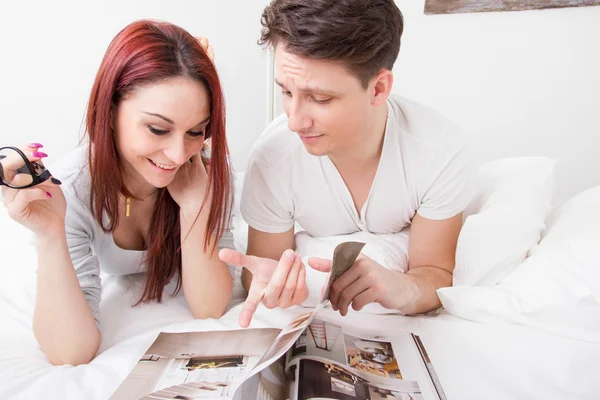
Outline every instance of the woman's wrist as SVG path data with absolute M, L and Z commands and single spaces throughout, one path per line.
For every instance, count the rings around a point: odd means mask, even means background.
M 206 201 L 204 205 L 200 204 L 185 204 L 180 207 L 180 218 L 187 221 L 192 222 L 196 220 L 208 220 L 208 216 L 210 212 L 210 202 Z
M 47 228 L 40 232 L 36 232 L 35 236 L 35 240 L 36 246 L 39 249 L 55 247 L 60 241 L 66 242 L 66 231 L 63 223 L 62 225 L 58 225 Z

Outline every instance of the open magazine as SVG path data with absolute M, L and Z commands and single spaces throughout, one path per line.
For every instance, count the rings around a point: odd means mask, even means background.
M 202 332 L 160 333 L 156 339 L 112 396 L 110 400 L 141 399 L 176 399 L 183 400 L 200 399 L 267 400 L 347 399 L 402 399 L 445 400 L 445 396 L 423 344 L 418 336 L 406 331 L 396 332 L 389 336 L 376 330 L 343 324 L 320 315 L 327 301 L 331 283 L 353 264 L 364 244 L 353 242 L 340 244 L 334 251 L 333 268 L 318 305 L 314 310 L 297 316 L 283 329 L 268 328 Z

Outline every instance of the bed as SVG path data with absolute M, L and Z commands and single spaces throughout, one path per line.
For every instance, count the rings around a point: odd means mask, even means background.
M 101 304 L 103 335 L 99 354 L 89 365 L 52 367 L 34 339 L 31 324 L 35 295 L 35 258 L 32 245 L 28 243 L 29 233 L 9 220 L 4 210 L 0 208 L 0 255 L 0 399 L 107 399 L 129 372 L 160 331 L 187 331 L 236 329 L 243 293 L 237 291 L 227 313 L 219 320 L 193 320 L 182 295 L 168 296 L 162 304 L 146 304 L 133 308 L 129 306 L 141 284 L 141 276 L 103 276 L 103 296 Z M 528 326 L 499 318 L 475 323 L 476 318 L 457 317 L 444 309 L 432 315 L 414 317 L 351 312 L 346 318 L 384 330 L 409 330 L 421 336 L 449 400 L 462 399 L 597 399 L 600 395 L 600 382 L 599 378 L 600 342 L 591 337 L 581 337 L 542 326 Z M 286 310 L 267 310 L 261 304 L 250 327 L 282 327 L 306 308 L 298 307 Z M 246 226 L 237 215 L 234 230 L 237 246 L 244 249 Z M 325 312 L 333 318 L 342 318 L 330 309 Z

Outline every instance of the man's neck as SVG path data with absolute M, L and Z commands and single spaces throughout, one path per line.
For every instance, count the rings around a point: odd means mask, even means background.
M 373 164 L 377 165 L 381 156 L 386 128 L 388 114 L 387 105 L 378 109 L 369 128 L 370 131 L 360 136 L 366 138 L 366 140 L 356 142 L 353 147 L 343 149 L 342 151 L 330 154 L 329 157 L 334 164 L 339 169 L 352 169 L 361 168 Z

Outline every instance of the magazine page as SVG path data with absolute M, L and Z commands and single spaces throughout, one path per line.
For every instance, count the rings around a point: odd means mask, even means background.
M 252 369 L 275 340 L 281 329 L 264 328 L 266 329 L 253 329 L 222 331 L 171 333 L 161 332 L 127 377 L 112 395 L 111 400 L 128 399 L 161 399 L 232 398 L 236 390 L 249 375 Z
M 434 383 L 435 372 L 431 363 L 426 364 L 425 357 L 429 362 L 423 343 L 416 335 L 403 331 L 390 337 L 358 327 L 342 325 L 339 321 L 332 321 L 319 315 L 314 318 L 286 355 L 286 369 L 289 382 L 289 398 L 301 400 L 320 398 L 327 399 L 385 399 L 444 400 L 443 392 L 436 377 Z
M 329 292 L 330 287 L 334 280 L 353 265 L 365 244 L 358 242 L 346 242 L 337 246 L 334 250 L 331 273 L 321 291 L 319 302 L 314 310 L 297 316 L 282 330 L 273 343 L 251 370 L 249 376 L 259 374 L 259 394 L 249 387 L 255 383 L 249 381 L 244 383 L 236 395 L 235 400 L 257 399 L 276 400 L 287 398 L 288 386 L 285 368 L 285 355 L 292 346 L 299 338 L 310 324 L 314 317 L 320 313 L 328 302 Z
M 328 302 L 329 292 L 330 287 L 334 280 L 352 265 L 360 253 L 360 250 L 364 247 L 364 243 L 354 242 L 346 242 L 339 245 L 335 248 L 332 264 L 332 269 L 327 282 L 322 289 L 320 298 L 318 304 L 314 310 L 297 316 L 283 329 L 272 344 L 252 370 L 252 373 L 257 373 L 283 356 L 292 345 L 296 342 L 298 338 L 309 325 L 314 317 L 323 309 Z
M 337 246 L 334 252 L 332 270 L 322 290 L 318 305 L 314 310 L 297 316 L 283 329 L 245 329 L 225 331 L 170 333 L 160 333 L 157 338 L 124 381 L 111 396 L 111 400 L 128 399 L 173 399 L 222 398 L 239 400 L 274 399 L 284 399 L 289 390 L 286 382 L 285 355 L 310 324 L 313 319 L 324 307 L 328 301 L 329 289 L 335 277 L 339 276 L 353 264 L 365 243 L 348 242 Z

